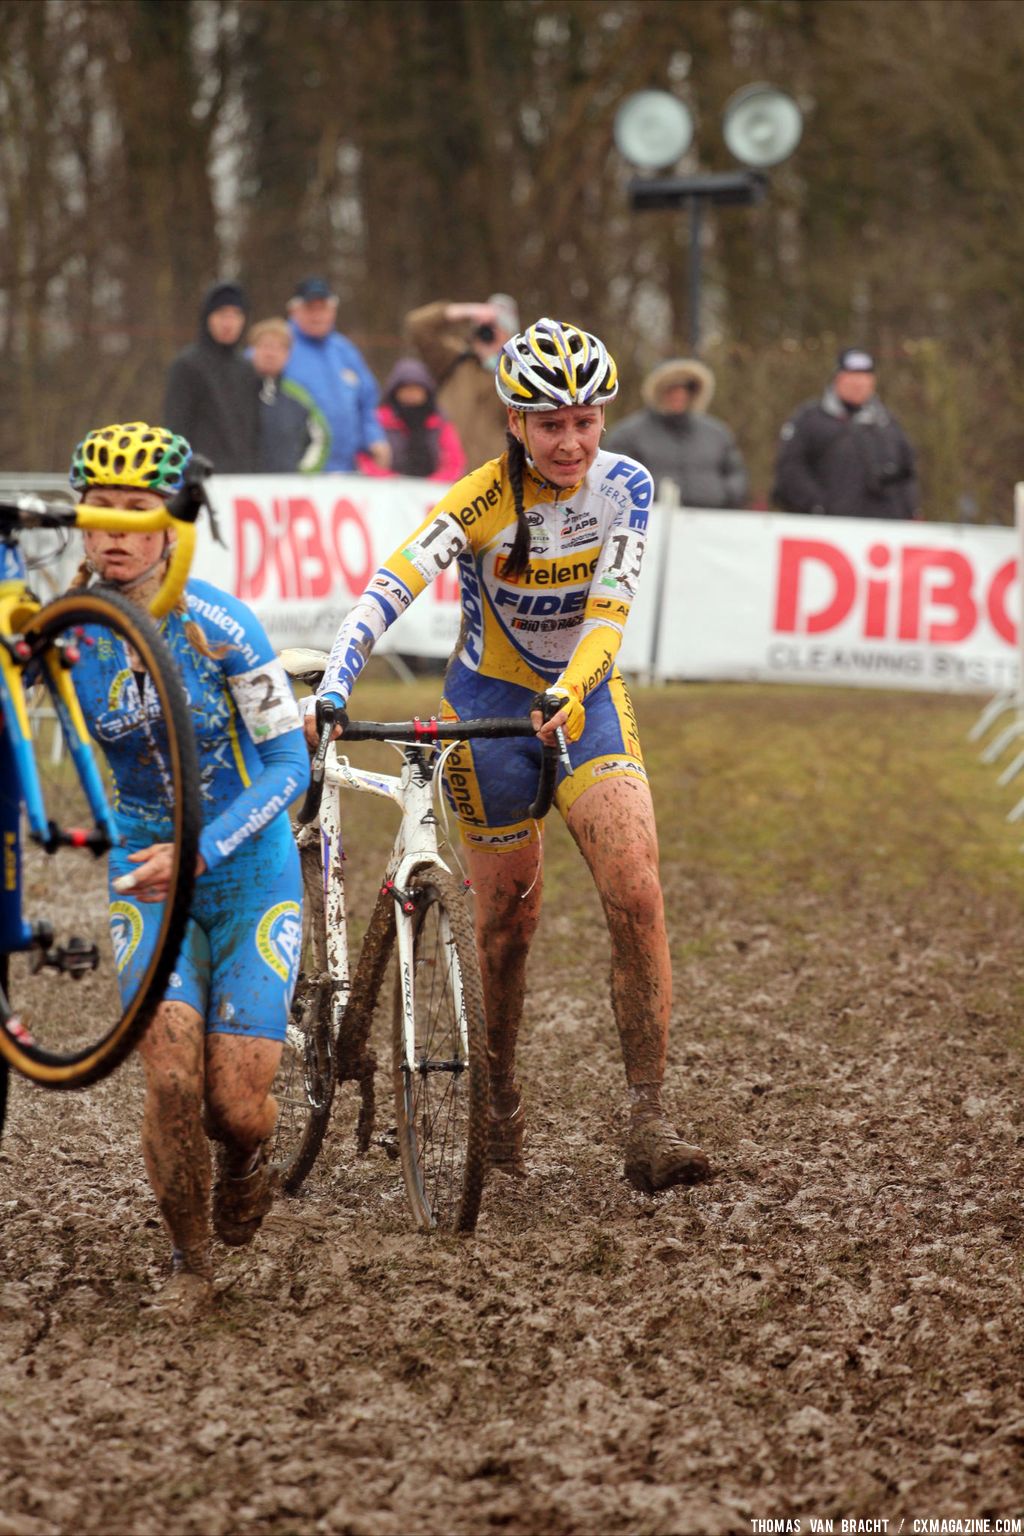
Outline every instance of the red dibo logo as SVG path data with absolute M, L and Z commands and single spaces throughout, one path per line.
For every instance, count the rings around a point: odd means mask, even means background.
M 889 546 L 878 541 L 866 551 L 866 569 L 847 552 L 824 540 L 783 538 L 780 542 L 774 620 L 775 631 L 786 634 L 823 634 L 854 618 L 862 638 L 950 644 L 970 638 L 983 612 L 997 635 L 1011 645 L 1016 644 L 1016 624 L 1007 611 L 1007 592 L 1017 578 L 1017 559 L 1011 558 L 998 567 L 987 581 L 964 552 L 946 547 L 925 545 Z

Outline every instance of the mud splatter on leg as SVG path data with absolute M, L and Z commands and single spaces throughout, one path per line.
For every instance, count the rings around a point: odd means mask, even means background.
M 212 1275 L 209 1206 L 211 1173 L 209 1151 L 201 1120 L 203 1093 L 204 1040 L 202 1020 L 194 1010 L 182 1004 L 166 1003 L 160 1007 L 139 1048 L 145 1072 L 146 1090 L 142 1132 L 143 1152 L 151 1185 L 175 1250 L 182 1255 L 184 1268 L 208 1278 Z
M 661 1092 L 665 1069 L 672 993 L 671 968 L 661 887 L 653 809 L 647 788 L 621 779 L 586 790 L 569 813 L 568 824 L 594 876 L 607 920 L 611 950 L 611 997 L 630 1094 L 630 1125 L 623 1171 L 634 1186 L 648 1193 L 679 1183 L 692 1183 L 709 1177 L 710 1169 L 703 1151 L 682 1141 L 662 1109 Z

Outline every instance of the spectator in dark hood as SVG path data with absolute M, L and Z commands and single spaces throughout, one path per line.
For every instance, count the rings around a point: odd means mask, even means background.
M 651 472 L 657 489 L 666 478 L 678 487 L 682 504 L 693 508 L 740 509 L 747 505 L 748 485 L 744 462 L 732 431 L 721 421 L 706 412 L 714 391 L 714 375 L 703 363 L 690 359 L 674 359 L 657 366 L 645 379 L 641 390 L 645 408 L 621 421 L 609 434 L 607 449 L 635 458 Z
M 435 381 L 426 366 L 416 358 L 404 358 L 395 364 L 386 382 L 383 400 L 377 411 L 377 417 L 391 447 L 392 466 L 390 471 L 382 470 L 369 455 L 361 454 L 357 464 L 364 473 L 379 475 L 389 473 L 430 479 L 450 483 L 466 473 L 466 460 L 456 429 L 437 409 Z
M 219 473 L 244 473 L 259 470 L 259 380 L 240 348 L 249 308 L 243 289 L 236 283 L 222 281 L 210 287 L 202 301 L 198 339 L 176 356 L 169 370 L 162 421 L 173 431 L 187 438 L 195 451 L 210 459 Z
M 820 399 L 804 402 L 782 427 L 776 462 L 773 496 L 777 505 L 786 511 L 854 517 L 911 520 L 919 516 L 919 495 L 913 450 L 903 430 L 876 395 L 875 359 L 862 348 L 850 347 L 839 355 L 833 377 Z

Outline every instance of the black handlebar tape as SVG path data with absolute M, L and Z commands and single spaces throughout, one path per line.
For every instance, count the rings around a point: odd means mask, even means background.
M 316 719 L 319 735 L 318 742 L 311 761 L 310 780 L 305 797 L 297 815 L 299 825 L 306 825 L 315 820 L 319 813 L 323 791 L 326 756 L 335 728 L 340 724 L 343 728 L 347 719 L 346 711 L 327 700 L 317 698 L 316 706 Z
M 542 747 L 542 759 L 536 797 L 528 810 L 528 815 L 535 820 L 543 820 L 551 807 L 554 798 L 559 758 L 559 747 L 553 743 Z M 562 704 L 551 699 L 545 694 L 538 694 L 533 701 L 533 708 L 539 709 L 545 722 L 554 716 L 562 708 Z

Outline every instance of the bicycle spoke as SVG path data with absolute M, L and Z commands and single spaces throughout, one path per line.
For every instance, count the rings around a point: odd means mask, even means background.
M 414 1018 L 414 1046 L 411 1062 L 405 1058 L 402 988 L 396 990 L 395 1044 L 400 1143 L 410 1200 L 422 1226 L 469 1231 L 475 1222 L 484 1172 L 486 1100 L 486 1068 L 481 997 L 475 950 L 463 899 L 445 873 L 438 871 L 423 879 L 413 947 L 412 1005 Z M 466 1014 L 470 992 L 476 1012 L 471 1021 Z

